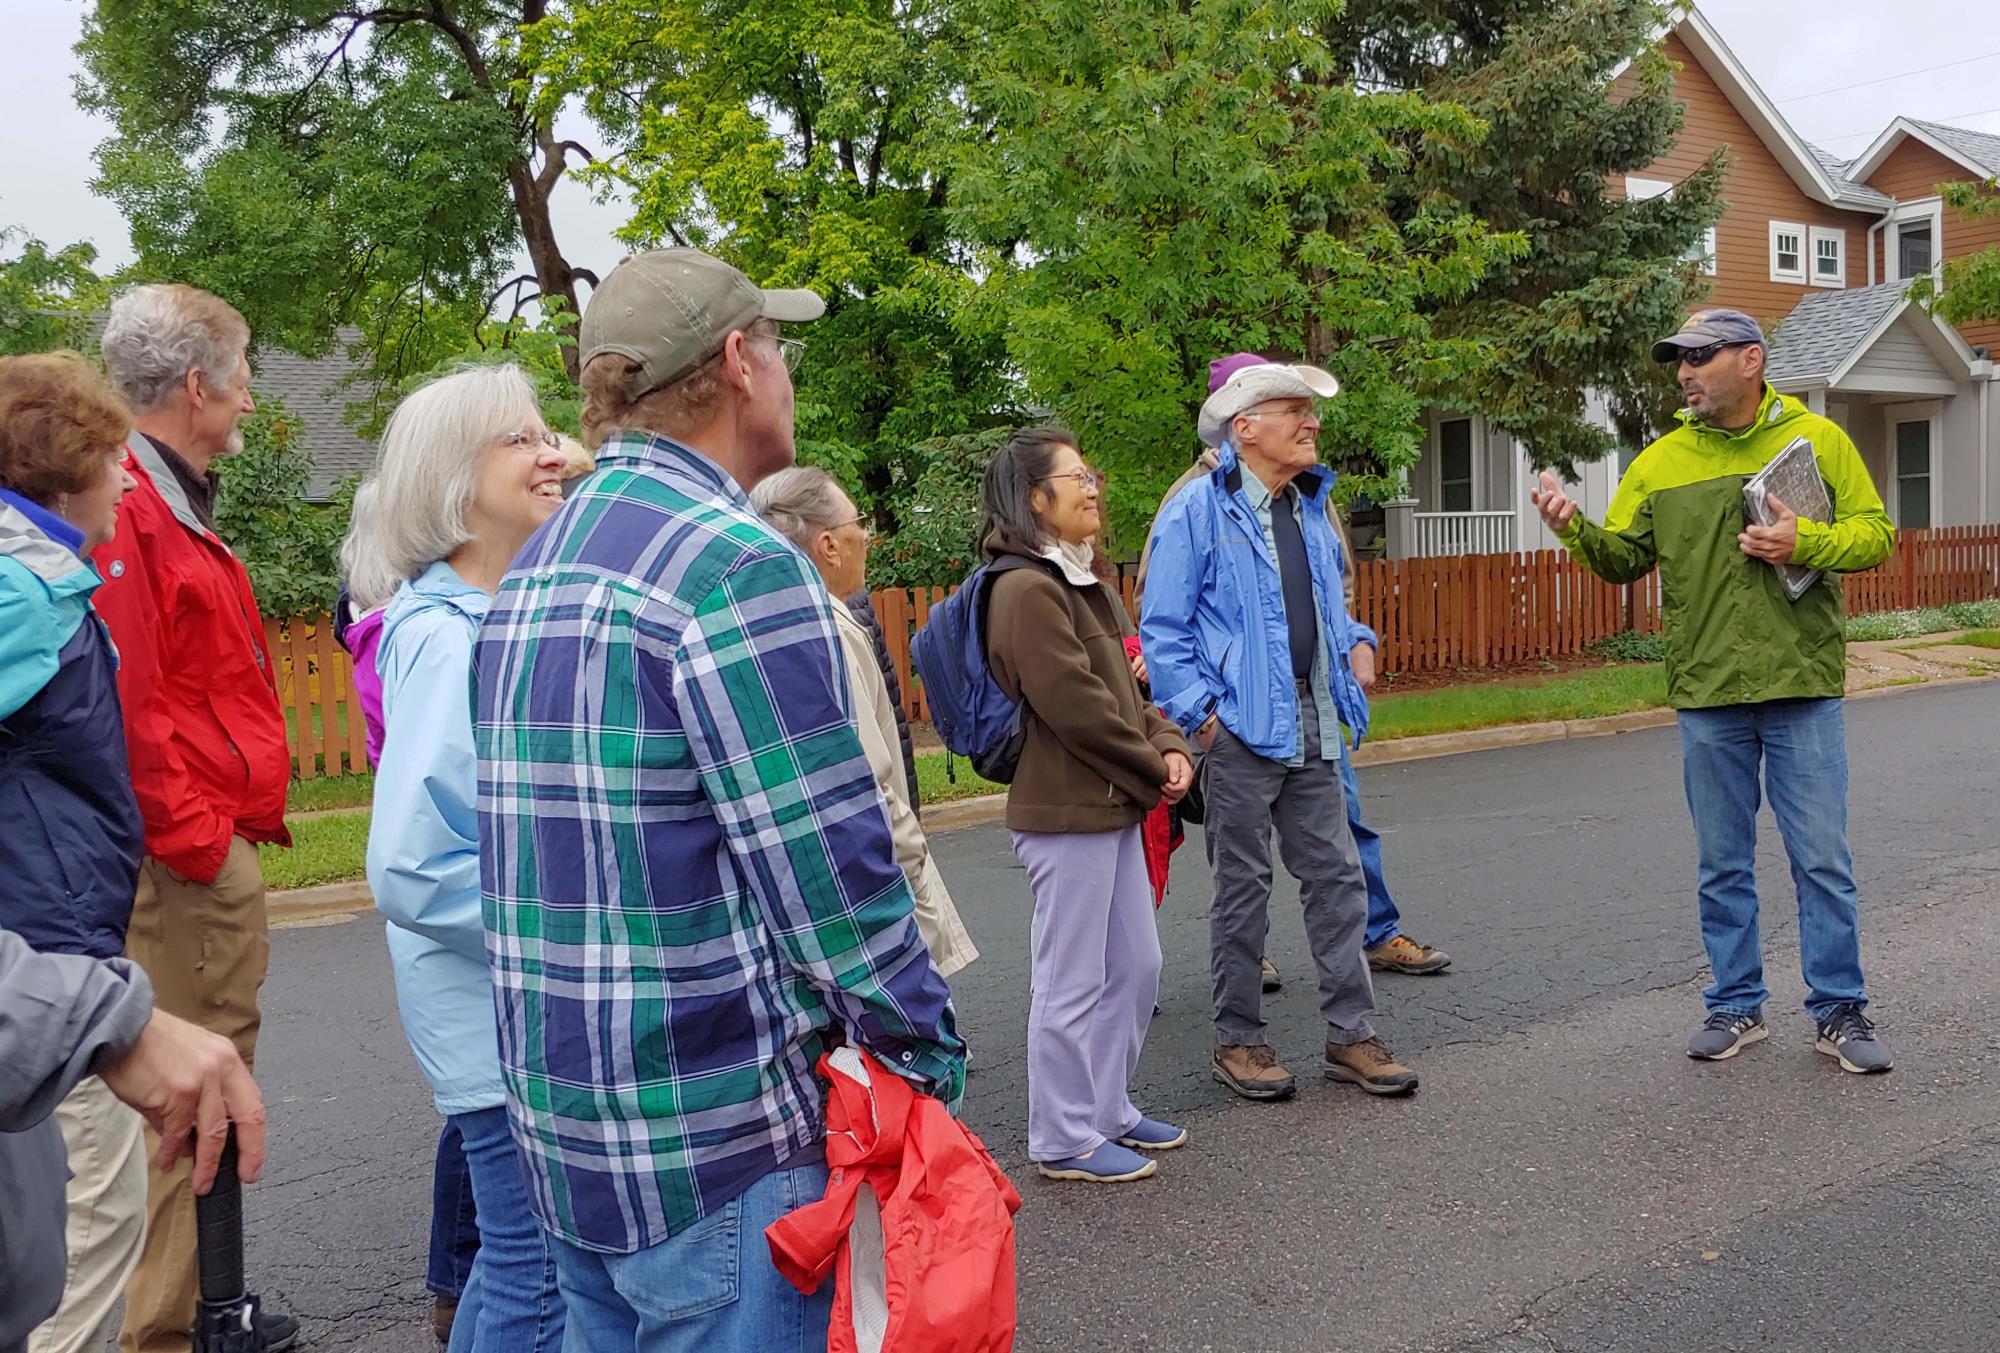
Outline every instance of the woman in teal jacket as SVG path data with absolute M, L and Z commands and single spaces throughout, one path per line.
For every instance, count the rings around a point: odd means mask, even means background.
M 464 369 L 408 395 L 390 419 L 371 480 L 378 510 L 358 517 L 341 552 L 349 584 L 357 595 L 390 596 L 377 655 L 384 729 L 367 856 L 368 879 L 387 930 L 402 1022 L 440 1110 L 460 1130 L 476 1203 L 480 1248 L 451 1327 L 450 1353 L 553 1353 L 562 1343 L 565 1316 L 545 1235 L 530 1208 L 526 1180 L 509 1133 L 482 916 L 469 681 L 473 640 L 492 596 L 518 549 L 559 503 L 563 457 L 535 406 L 531 385 L 516 367 Z

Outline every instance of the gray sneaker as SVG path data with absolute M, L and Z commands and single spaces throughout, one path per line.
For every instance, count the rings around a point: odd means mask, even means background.
M 1893 1064 L 1890 1047 L 1877 1033 L 1858 1005 L 1845 1004 L 1836 1007 L 1817 1026 L 1817 1051 L 1835 1058 L 1844 1071 L 1859 1074 L 1887 1072 Z
M 1688 1056 L 1695 1059 L 1720 1061 L 1733 1058 L 1746 1047 L 1767 1037 L 1768 1029 L 1760 1014 L 1747 1015 L 1725 1010 L 1710 1011 L 1703 1026 L 1690 1037 L 1687 1047 Z

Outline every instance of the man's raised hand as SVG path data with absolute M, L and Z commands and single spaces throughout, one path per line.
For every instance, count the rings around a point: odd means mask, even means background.
M 1556 478 L 1547 470 L 1540 472 L 1540 487 L 1531 492 L 1531 500 L 1537 508 L 1543 521 L 1553 532 L 1560 533 L 1565 530 L 1577 513 L 1579 505 L 1565 494 Z

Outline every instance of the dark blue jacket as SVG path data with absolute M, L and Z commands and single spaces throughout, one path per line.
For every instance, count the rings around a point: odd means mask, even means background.
M 89 603 L 99 576 L 77 553 L 83 538 L 64 522 L 17 495 L 0 489 L 0 881 L 0 927 L 14 932 L 37 950 L 107 958 L 122 955 L 143 847 L 143 830 L 131 783 L 116 678 L 116 656 L 107 631 Z

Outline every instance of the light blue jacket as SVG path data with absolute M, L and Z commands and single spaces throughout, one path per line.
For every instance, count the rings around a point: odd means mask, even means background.
M 387 935 L 402 1018 L 411 1047 L 433 1088 L 437 1109 L 447 1116 L 504 1104 L 491 981 L 486 959 L 477 832 L 477 760 L 473 749 L 470 692 L 472 644 L 491 599 L 440 560 L 398 590 L 387 609 L 376 664 L 382 683 L 384 744 L 377 772 L 366 872 L 378 909 L 388 918 Z
M 1224 443 L 1216 469 L 1169 500 L 1154 527 L 1140 629 L 1154 700 L 1190 736 L 1212 714 L 1257 755 L 1282 762 L 1297 754 L 1298 712 L 1278 563 L 1241 483 L 1244 473 L 1232 444 Z M 1293 481 L 1304 503 L 1299 515 L 1321 626 L 1329 648 L 1333 707 L 1359 743 L 1369 724 L 1368 702 L 1352 674 L 1348 655 L 1357 643 L 1376 643 L 1374 632 L 1347 613 L 1342 589 L 1339 546 L 1325 509 L 1335 474 L 1316 465 Z

